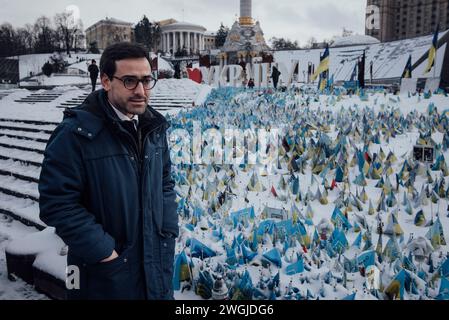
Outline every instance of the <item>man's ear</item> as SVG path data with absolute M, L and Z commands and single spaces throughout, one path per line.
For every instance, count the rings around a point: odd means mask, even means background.
M 104 75 L 101 75 L 101 83 L 105 91 L 110 91 L 111 87 L 111 81 L 107 75 L 106 74 L 102 74 Z

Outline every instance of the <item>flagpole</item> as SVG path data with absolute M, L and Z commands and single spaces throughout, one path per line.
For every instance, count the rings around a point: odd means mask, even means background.
M 437 59 L 438 55 L 438 48 L 439 32 L 439 24 L 440 22 L 438 21 L 436 33 L 437 33 L 436 38 L 437 38 L 436 41 L 435 53 L 434 72 L 434 78 L 436 78 Z
M 437 37 L 437 42 L 435 51 L 434 70 L 434 78 L 436 78 L 437 61 L 438 53 L 438 34 Z

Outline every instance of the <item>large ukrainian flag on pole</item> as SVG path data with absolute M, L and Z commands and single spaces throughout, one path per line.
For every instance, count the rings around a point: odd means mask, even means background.
M 438 40 L 439 29 L 439 25 L 438 23 L 436 31 L 433 38 L 432 45 L 429 51 L 428 60 L 428 64 L 424 72 L 424 74 L 426 74 L 431 71 L 432 67 L 436 66 L 435 65 L 435 61 L 437 52 Z
M 330 62 L 329 55 L 329 47 L 327 46 L 323 54 L 320 59 L 320 63 L 314 74 L 313 74 L 311 79 L 313 83 L 318 77 L 318 76 L 325 72 L 329 71 L 329 66 Z

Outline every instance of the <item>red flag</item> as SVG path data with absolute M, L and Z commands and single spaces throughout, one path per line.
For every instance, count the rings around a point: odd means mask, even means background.
M 333 190 L 337 185 L 335 178 L 334 180 L 333 178 L 331 186 L 331 190 Z
M 277 193 L 274 187 L 275 186 L 272 186 L 271 190 L 271 194 L 272 193 L 274 197 L 278 197 Z
M 365 152 L 364 157 L 365 155 L 365 160 L 370 164 L 372 160 L 371 159 L 371 158 L 368 153 L 369 152 Z

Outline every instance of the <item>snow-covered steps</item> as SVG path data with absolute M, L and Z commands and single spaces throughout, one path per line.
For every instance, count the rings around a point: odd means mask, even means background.
M 16 276 L 24 280 L 35 287 L 38 291 L 44 293 L 53 299 L 62 300 L 66 299 L 65 275 L 67 262 L 66 261 L 67 250 L 65 244 L 55 233 L 54 228 L 48 228 L 40 232 L 36 232 L 14 240 L 9 243 L 5 250 L 6 256 L 8 276 L 11 277 Z
M 42 231 L 46 226 L 39 218 L 39 205 L 36 201 L 29 199 L 25 199 L 11 195 L 0 192 L 0 213 L 5 214 L 9 216 L 15 220 L 19 221 L 25 225 L 34 227 Z
M 46 144 L 42 142 L 39 142 L 21 139 L 8 137 L 4 136 L 0 136 L 0 145 L 1 147 L 17 149 L 19 150 L 37 152 L 35 153 L 43 154 L 45 150 L 46 146 Z
M 39 182 L 39 176 L 41 171 L 40 167 L 25 165 L 22 162 L 10 160 L 0 160 L 0 175 L 3 176 L 9 176 L 25 181 L 37 183 Z M 2 178 L 0 176 L 0 182 Z
M 0 90 L 0 100 L 1 100 L 6 97 L 10 94 L 12 93 L 12 91 L 2 90 Z
M 37 142 L 46 143 L 48 140 L 50 136 L 49 134 L 38 132 L 38 133 L 22 131 L 21 130 L 17 130 L 1 129 L 0 127 L 0 136 L 22 140 L 36 141 Z
M 84 93 L 80 95 L 79 95 L 64 102 L 57 106 L 57 108 L 69 108 L 78 106 L 82 104 L 85 100 L 88 97 L 89 93 Z
M 15 101 L 15 102 L 20 103 L 32 104 L 41 103 L 48 103 L 52 102 L 60 97 L 64 93 L 33 93 L 23 98 L 16 100 Z
M 1 121 L 0 119 L 0 129 L 9 130 L 15 130 L 29 132 L 40 132 L 48 134 L 52 133 L 56 127 L 55 125 L 51 124 L 45 124 L 41 125 L 35 124 L 29 124 L 21 122 L 11 121 Z
M 45 149 L 45 145 L 58 123 L 54 122 L 8 119 L 4 119 L 0 118 L 0 137 L 2 137 L 0 144 L 4 147 L 11 147 L 12 142 L 17 149 L 27 151 L 34 151 L 40 153 Z M 22 139 L 22 142 L 18 141 Z
M 14 177 L 3 176 L 1 179 L 0 192 L 6 194 L 25 199 L 30 199 L 38 202 L 39 200 L 38 184 L 34 182 L 25 181 Z
M 54 122 L 41 120 L 41 121 L 36 120 L 32 120 L 14 119 L 4 118 L 0 118 L 0 121 L 5 122 L 12 122 L 25 124 L 40 125 L 51 125 L 56 126 L 60 123 L 57 122 Z
M 9 160 L 18 161 L 28 165 L 32 165 L 40 168 L 43 161 L 43 155 L 32 151 L 28 151 L 20 150 L 13 148 L 0 147 L 0 159 L 3 160 Z
M 201 96 L 206 95 L 210 92 L 210 87 L 196 83 L 188 79 L 167 79 L 158 81 L 156 87 L 151 91 L 150 98 L 150 106 L 159 111 L 178 110 L 184 108 L 188 108 L 200 103 L 202 99 Z

